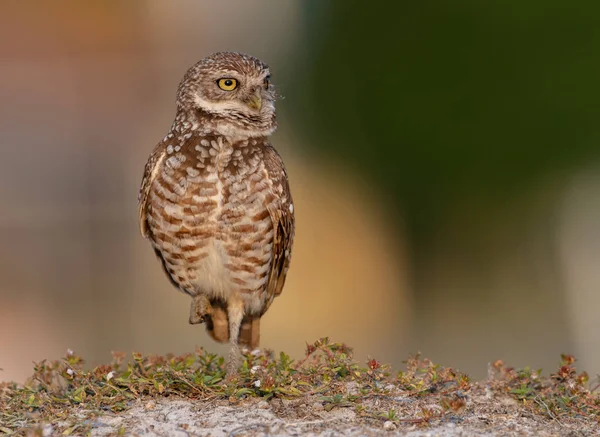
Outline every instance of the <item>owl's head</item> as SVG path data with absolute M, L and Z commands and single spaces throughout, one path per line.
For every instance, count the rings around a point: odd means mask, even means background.
M 233 52 L 219 52 L 204 58 L 188 70 L 179 86 L 177 100 L 178 110 L 187 112 L 192 111 L 198 115 L 199 122 L 211 126 L 219 133 L 230 136 L 259 136 L 272 134 L 276 127 L 276 122 L 274 102 L 275 98 L 274 88 L 270 82 L 269 67 L 255 57 Z

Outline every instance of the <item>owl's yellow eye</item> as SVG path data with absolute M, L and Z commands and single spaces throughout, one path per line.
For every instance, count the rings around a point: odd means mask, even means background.
M 227 91 L 231 91 L 235 89 L 236 88 L 238 84 L 236 79 L 228 78 L 222 78 L 224 79 L 219 79 L 217 83 L 219 87 L 223 90 Z

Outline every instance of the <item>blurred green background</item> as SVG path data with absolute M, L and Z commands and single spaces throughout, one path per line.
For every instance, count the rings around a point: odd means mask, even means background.
M 303 118 L 305 132 L 312 132 L 310 145 L 336 159 L 342 159 L 381 185 L 401 207 L 414 237 L 426 238 L 437 224 L 463 201 L 493 204 L 510 200 L 550 177 L 559 177 L 598 157 L 600 77 L 600 4 L 592 2 L 531 1 L 527 2 L 432 1 L 424 2 L 371 2 L 367 8 L 362 1 L 344 2 L 306 2 L 307 14 L 305 22 L 308 36 L 300 63 L 300 82 L 294 89 L 293 100 L 298 102 L 297 115 Z
M 200 345 L 222 352 L 200 328 L 187 325 L 188 298 L 174 291 L 137 228 L 136 195 L 146 157 L 173 121 L 175 89 L 185 70 L 203 56 L 224 49 L 251 53 L 270 64 L 274 82 L 283 98 L 277 103 L 280 128 L 272 139 L 288 166 L 299 226 L 287 288 L 264 318 L 262 346 L 301 354 L 304 343 L 326 335 L 355 346 L 358 360 L 370 355 L 398 366 L 411 352 L 422 351 L 425 356 L 483 378 L 489 362 L 500 358 L 516 366 L 554 367 L 562 353 L 574 353 L 591 375 L 600 372 L 600 270 L 600 147 L 600 54 L 600 2 L 435 1 L 415 2 L 286 0 L 218 1 L 3 1 L 0 6 L 0 251 L 0 379 L 25 379 L 33 360 L 57 357 L 70 347 L 94 364 L 108 359 L 110 350 L 137 350 L 147 353 L 184 352 Z

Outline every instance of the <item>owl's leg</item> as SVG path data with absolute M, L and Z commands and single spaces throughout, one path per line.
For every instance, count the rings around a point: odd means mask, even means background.
M 189 324 L 199 324 L 205 322 L 207 318 L 212 312 L 212 307 L 207 297 L 203 294 L 199 294 L 193 297 L 190 307 Z
M 231 348 L 228 359 L 227 368 L 227 373 L 228 377 L 236 376 L 241 362 L 241 353 L 239 345 L 239 337 L 241 325 L 244 315 L 244 303 L 239 296 L 234 296 L 229 299 L 227 309 L 229 325 L 229 329 Z

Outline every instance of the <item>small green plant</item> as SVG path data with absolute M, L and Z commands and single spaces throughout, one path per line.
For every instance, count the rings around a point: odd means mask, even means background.
M 396 410 L 394 409 L 390 409 L 386 412 L 384 412 L 380 414 L 384 419 L 396 422 L 397 421 L 399 420 L 398 414 Z
M 493 366 L 496 373 L 496 379 L 494 383 L 495 389 L 507 392 L 518 400 L 523 402 L 530 408 L 539 413 L 547 415 L 556 420 L 566 417 L 587 417 L 600 422 L 600 396 L 591 389 L 587 388 L 589 378 L 586 372 L 577 373 L 574 364 L 576 360 L 572 355 L 562 355 L 558 370 L 547 378 L 541 377 L 541 369 L 533 371 L 528 367 L 518 370 L 505 366 L 502 361 L 496 361 Z

